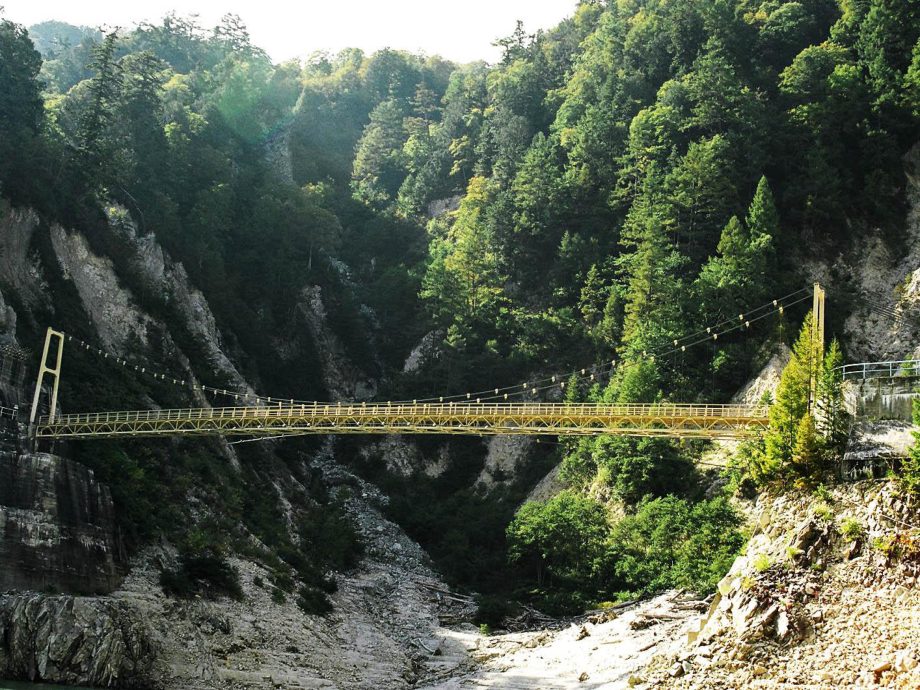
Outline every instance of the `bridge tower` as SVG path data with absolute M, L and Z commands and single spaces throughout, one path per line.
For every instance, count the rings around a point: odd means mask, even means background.
M 814 416 L 816 412 L 817 388 L 817 382 L 822 369 L 825 344 L 825 291 L 818 282 L 814 282 L 814 290 L 812 316 L 812 343 L 814 360 L 811 364 L 810 387 L 810 396 L 809 405 Z
M 52 423 L 55 418 L 64 342 L 64 334 L 56 331 L 49 327 L 47 331 L 30 415 L 30 428 L 34 426 L 38 411 L 41 391 L 45 375 L 47 374 L 54 377 L 50 407 L 49 419 Z M 57 339 L 55 361 L 52 367 L 48 365 L 49 353 L 52 349 L 52 341 Z

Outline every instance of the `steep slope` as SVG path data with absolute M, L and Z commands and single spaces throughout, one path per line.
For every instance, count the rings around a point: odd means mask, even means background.
M 904 501 L 889 481 L 849 484 L 833 489 L 826 498 L 796 493 L 779 497 L 761 496 L 754 510 L 755 534 L 720 586 L 717 597 L 682 651 L 655 660 L 646 677 L 650 684 L 677 688 L 796 687 L 882 686 L 914 689 L 920 682 L 920 648 L 915 632 L 920 624 L 920 595 L 917 588 L 920 563 L 916 537 L 920 522 L 916 501 Z
M 241 577 L 242 600 L 177 600 L 163 595 L 159 573 L 177 562 L 176 545 L 163 541 L 126 559 L 109 491 L 93 479 L 93 473 L 72 460 L 27 452 L 10 464 L 0 492 L 1 588 L 111 593 L 102 597 L 7 592 L 0 599 L 0 675 L 53 682 L 172 688 L 230 687 L 261 682 L 267 677 L 305 687 L 404 687 L 422 670 L 421 661 L 436 647 L 437 601 L 431 601 L 431 591 L 447 589 L 428 568 L 424 553 L 374 506 L 384 500 L 375 489 L 337 467 L 328 444 L 317 456 L 300 455 L 289 470 L 276 463 L 271 480 L 288 515 L 287 530 L 309 495 L 300 478 L 315 476 L 340 500 L 366 546 L 367 556 L 349 573 L 336 576 L 338 591 L 332 598 L 334 612 L 327 617 L 304 614 L 293 595 L 272 595 L 276 573 L 259 554 L 266 547 L 241 524 L 227 527 L 247 534 L 256 557 L 233 556 L 230 561 Z M 192 382 L 197 382 L 191 363 L 163 323 L 149 313 L 119 277 L 112 260 L 95 255 L 80 232 L 40 228 L 37 214 L 7 209 L 0 223 L 0 282 L 19 309 L 7 308 L 9 324 L 36 318 L 56 299 L 43 279 L 47 257 L 33 253 L 34 233 L 49 232 L 55 260 L 74 289 L 102 348 L 116 356 L 127 357 L 158 348 L 172 355 L 172 365 Z M 253 390 L 233 363 L 205 297 L 189 283 L 182 265 L 172 262 L 151 236 L 139 237 L 131 224 L 121 223 L 116 228 L 136 250 L 135 269 L 149 289 L 167 295 L 186 345 L 189 332 L 213 368 L 205 373 L 244 394 Z M 359 371 L 339 349 L 325 373 L 344 397 L 358 392 L 342 368 Z M 194 486 L 188 488 L 188 511 L 193 523 L 227 518 L 201 501 Z M 218 447 L 229 473 L 242 471 L 236 449 L 222 441 Z M 329 343 L 335 338 L 324 323 L 321 310 L 310 306 L 310 326 Z M 66 347 L 64 377 L 77 354 Z M 82 402 L 63 396 L 60 403 L 66 411 Z M 192 404 L 210 404 L 199 390 Z M 147 404 L 156 405 L 153 391 L 143 394 Z M 100 378 L 111 375 L 98 360 Z M 113 206 L 110 217 L 124 217 Z

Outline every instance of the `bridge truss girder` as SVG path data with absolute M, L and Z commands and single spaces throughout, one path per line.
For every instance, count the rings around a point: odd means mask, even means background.
M 296 405 L 269 407 L 241 407 L 75 414 L 59 416 L 56 420 L 41 418 L 35 428 L 35 438 L 76 439 L 117 437 L 196 436 L 268 436 L 326 434 L 422 434 L 572 436 L 618 435 L 648 437 L 723 439 L 751 437 L 765 429 L 768 423 L 767 408 L 736 405 L 613 405 L 528 404 Z

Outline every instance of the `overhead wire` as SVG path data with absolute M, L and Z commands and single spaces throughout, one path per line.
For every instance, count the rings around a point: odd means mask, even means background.
M 872 310 L 887 316 L 895 320 L 908 321 L 915 325 L 920 325 L 920 317 L 912 314 L 907 310 L 898 308 L 885 303 L 881 300 L 867 295 L 862 295 L 861 300 L 864 305 L 868 305 Z
M 652 360 L 662 358 L 679 352 L 683 353 L 688 348 L 707 342 L 715 342 L 719 337 L 743 328 L 747 330 L 752 324 L 776 313 L 782 313 L 786 309 L 811 299 L 810 295 L 780 306 L 778 306 L 774 311 L 768 312 L 734 325 L 730 328 L 714 333 L 708 333 L 706 337 L 698 339 L 692 342 L 683 344 L 668 350 L 659 350 L 645 356 Z M 532 387 L 531 389 L 518 392 L 514 395 L 533 394 L 554 388 L 563 384 L 567 385 L 567 381 L 562 381 L 558 384 L 554 382 L 549 385 Z M 495 395 L 478 398 L 482 401 L 489 401 L 505 397 Z M 590 368 L 580 370 L 583 377 L 588 377 L 587 372 Z M 590 375 L 590 380 L 595 381 L 594 376 Z M 554 381 L 561 377 L 552 377 Z M 700 330 L 698 334 L 705 332 Z M 676 342 L 680 342 L 680 338 Z M 596 370 L 592 373 L 596 374 Z
M 197 383 L 198 377 L 192 372 L 185 376 L 162 372 L 150 367 L 144 361 L 136 361 L 111 353 L 72 334 L 62 333 L 68 342 L 123 367 L 126 371 L 196 391 L 231 398 L 235 401 L 254 401 L 258 405 L 341 405 L 341 402 L 310 401 L 294 398 L 281 398 Z M 453 402 L 463 400 L 482 402 L 535 394 L 559 387 L 563 390 L 573 376 L 592 382 L 616 372 L 618 361 L 614 359 L 608 363 L 597 363 L 565 373 L 547 376 L 533 381 L 479 391 L 418 399 L 385 401 L 373 404 L 399 405 Z M 738 330 L 747 329 L 756 322 L 810 299 L 810 294 L 790 302 L 785 301 L 811 289 L 802 288 L 731 318 L 724 319 L 711 326 L 695 331 L 673 341 L 669 349 L 644 350 L 640 359 L 648 358 L 652 360 L 681 352 L 705 342 L 715 342 L 720 337 Z
M 574 376 L 589 376 L 589 372 L 596 374 L 599 369 L 606 369 L 606 363 L 590 365 L 566 373 L 545 377 L 532 382 L 517 383 L 513 385 L 450 395 L 392 401 L 395 404 L 442 403 L 465 399 L 470 400 L 491 400 L 520 395 L 524 395 L 554 387 L 542 385 L 548 382 L 556 383 L 560 378 L 564 381 Z M 659 357 L 676 352 L 681 348 L 691 347 L 709 340 L 715 331 L 730 323 L 736 325 L 732 328 L 716 333 L 720 335 L 731 332 L 744 326 L 745 322 L 754 323 L 762 318 L 809 299 L 810 295 L 789 304 L 781 304 L 786 300 L 806 291 L 810 292 L 811 288 L 802 288 L 733 317 L 726 318 L 713 325 L 688 334 L 672 341 L 675 349 L 664 352 L 652 352 L 651 357 Z M 762 316 L 749 317 L 771 307 L 775 308 Z M 706 337 L 690 342 L 686 342 L 706 333 Z M 616 367 L 616 360 L 611 360 L 611 366 Z

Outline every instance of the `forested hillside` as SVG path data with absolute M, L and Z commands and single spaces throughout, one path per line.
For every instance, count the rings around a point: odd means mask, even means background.
M 242 372 L 264 395 L 327 399 L 316 341 L 293 327 L 292 314 L 306 287 L 320 286 L 331 325 L 351 357 L 379 382 L 379 399 L 420 398 L 488 389 L 587 368 L 557 391 L 521 395 L 630 402 L 726 400 L 767 360 L 777 342 L 795 340 L 805 309 L 737 331 L 726 339 L 664 358 L 647 358 L 677 339 L 804 286 L 800 263 L 837 254 L 863 235 L 879 230 L 896 252 L 905 215 L 905 155 L 917 142 L 920 120 L 920 7 L 911 0 L 583 0 L 557 28 L 532 35 L 521 25 L 501 40 L 502 62 L 463 64 L 387 49 L 368 56 L 358 49 L 274 65 L 233 15 L 211 30 L 180 16 L 107 33 L 50 22 L 28 29 L 6 19 L 0 25 L 0 193 L 15 207 L 35 208 L 45 222 L 78 229 L 119 269 L 119 278 L 164 322 L 176 321 L 169 297 L 146 290 L 111 219 L 111 204 L 126 210 L 141 236 L 154 236 L 205 294 Z M 547 603 L 563 609 L 629 590 L 713 586 L 742 542 L 738 518 L 722 496 L 703 501 L 692 462 L 701 449 L 668 441 L 603 438 L 538 451 L 537 471 L 561 460 L 570 489 L 545 507 L 529 506 L 504 533 L 537 476 L 490 496 L 468 489 L 483 463 L 480 443 L 457 444 L 461 465 L 439 478 L 404 481 L 361 466 L 396 498 L 390 509 L 456 581 L 479 588 L 534 587 L 563 591 Z M 77 366 L 67 385 L 87 410 L 147 406 L 144 390 L 92 384 L 88 368 Z M 49 311 L 22 309 L 17 340 L 35 345 L 49 322 L 95 342 L 85 316 L 61 302 Z M 627 515 L 610 540 L 605 502 L 618 500 Z M 190 337 L 182 347 L 201 373 L 214 370 Z M 665 555 L 641 564 L 633 546 L 644 539 Z M 149 540 L 168 518 L 161 514 L 140 533 Z M 403 370 L 407 356 L 422 342 L 420 365 Z M 537 530 L 559 524 L 544 549 Z M 144 353 L 157 362 L 166 352 Z

